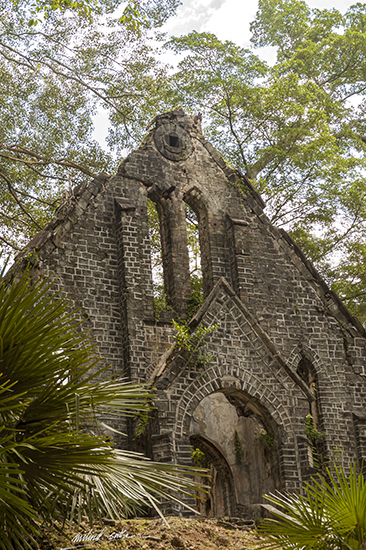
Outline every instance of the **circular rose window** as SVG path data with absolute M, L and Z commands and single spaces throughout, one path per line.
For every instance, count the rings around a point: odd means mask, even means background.
M 160 153 L 165 157 L 173 161 L 179 161 L 184 160 L 192 153 L 192 146 L 189 134 L 179 125 L 171 123 L 165 123 L 156 130 L 154 137 L 155 144 Z

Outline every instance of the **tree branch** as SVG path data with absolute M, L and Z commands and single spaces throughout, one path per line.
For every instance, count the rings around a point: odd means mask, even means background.
M 20 201 L 16 195 L 15 191 L 10 180 L 6 175 L 1 172 L 0 171 L 0 176 L 6 183 L 8 187 L 9 191 L 20 208 L 27 217 L 29 217 L 34 224 L 38 229 L 42 229 L 42 228 L 36 221 L 33 217 L 25 208 Z
M 16 251 L 21 251 L 21 248 L 18 247 L 14 244 L 12 244 L 3 237 L 0 234 L 0 240 L 2 241 L 8 246 L 13 249 L 18 250 Z
M 55 164 L 61 166 L 77 169 L 88 176 L 95 178 L 97 175 L 87 169 L 83 166 L 76 163 L 72 161 L 68 161 L 61 159 L 57 160 L 39 154 L 23 147 L 15 146 L 8 146 L 10 147 L 3 146 L 3 149 L 16 153 L 28 155 L 37 159 L 38 159 L 38 162 L 11 156 L 5 155 L 2 153 L 0 153 L 0 157 L 10 160 L 23 163 L 29 165 L 34 165 L 43 166 L 51 164 Z

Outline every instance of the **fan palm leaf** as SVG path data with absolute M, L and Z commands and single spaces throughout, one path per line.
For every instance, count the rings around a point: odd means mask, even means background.
M 269 547 L 278 548 L 285 548 L 309 550 L 313 549 L 356 550 L 362 549 L 366 539 L 366 485 L 362 472 L 358 474 L 354 465 L 348 478 L 342 468 L 335 468 L 334 475 L 327 469 L 327 476 L 328 480 L 319 474 L 317 479 L 313 479 L 311 484 L 307 484 L 304 488 L 304 495 L 294 494 L 273 494 L 264 496 L 273 505 L 264 505 L 276 518 L 266 518 L 258 529 L 270 539 Z
M 146 505 L 159 509 L 160 498 L 179 501 L 178 493 L 192 493 L 197 487 L 190 476 L 194 473 L 190 468 L 152 462 L 137 453 L 115 449 L 103 431 L 107 417 L 121 421 L 121 417 L 147 413 L 153 395 L 148 385 L 133 384 L 120 380 L 101 379 L 105 369 L 98 369 L 99 360 L 90 333 L 84 330 L 74 304 L 54 292 L 50 278 L 44 277 L 32 282 L 32 272 L 28 269 L 16 280 L 3 280 L 0 286 L 0 550 L 30 547 L 28 542 L 42 521 L 73 520 L 86 513 L 92 520 L 93 515 L 107 515 L 116 519 Z

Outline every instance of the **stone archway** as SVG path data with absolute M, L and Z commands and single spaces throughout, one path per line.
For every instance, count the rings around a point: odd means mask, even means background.
M 245 517 L 258 517 L 261 513 L 262 494 L 278 489 L 293 490 L 301 488 L 301 466 L 300 462 L 302 449 L 298 447 L 299 425 L 282 400 L 283 393 L 274 391 L 265 378 L 250 370 L 241 366 L 238 361 L 236 364 L 229 362 L 212 364 L 199 376 L 195 377 L 185 388 L 175 406 L 175 418 L 171 431 L 161 435 L 156 440 L 156 456 L 162 456 L 177 463 L 186 464 L 191 463 L 190 440 L 191 435 L 199 435 L 210 441 L 222 454 L 229 465 L 233 476 L 235 497 L 235 515 Z M 193 430 L 192 425 L 196 409 L 205 398 L 219 393 L 232 408 L 240 424 L 246 424 L 246 429 L 241 425 L 237 430 L 241 446 L 247 452 L 256 447 L 253 459 L 244 460 L 242 465 L 237 466 L 233 458 L 221 445 L 216 436 L 211 438 L 204 430 Z M 305 398 L 301 389 L 295 386 L 298 402 L 302 402 Z M 231 433 L 231 445 L 233 450 L 235 444 L 235 426 Z M 261 475 L 252 468 L 258 464 Z M 259 482 L 254 487 L 252 482 L 259 478 Z M 164 450 L 162 438 L 165 442 Z M 260 442 L 261 448 L 257 449 Z
M 196 407 L 191 418 L 189 434 L 191 443 L 206 455 L 207 464 L 211 469 L 211 488 L 205 508 L 201 506 L 206 515 L 233 515 L 245 517 L 256 517 L 261 515 L 260 503 L 264 502 L 262 495 L 281 488 L 280 460 L 279 459 L 280 435 L 265 409 L 242 391 L 231 388 L 207 395 Z

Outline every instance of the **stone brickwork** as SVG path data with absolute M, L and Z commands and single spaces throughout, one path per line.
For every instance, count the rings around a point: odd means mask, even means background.
M 116 175 L 109 178 L 103 175 L 77 191 L 59 210 L 55 218 L 29 245 L 19 259 L 32 257 L 41 271 L 49 269 L 55 274 L 60 289 L 76 299 L 93 331 L 99 352 L 114 375 L 126 375 L 133 381 L 152 381 L 157 389 L 156 416 L 147 433 L 152 456 L 156 460 L 191 464 L 191 444 L 204 451 L 219 474 L 215 507 L 206 513 L 253 514 L 263 492 L 275 489 L 297 490 L 315 471 L 317 457 L 324 464 L 340 463 L 347 468 L 355 460 L 360 464 L 366 457 L 366 335 L 364 329 L 329 288 L 287 233 L 272 226 L 263 211 L 265 204 L 245 176 L 227 166 L 221 156 L 202 136 L 199 117 L 190 117 L 178 110 L 156 117 L 142 145 L 122 162 Z M 172 314 L 185 319 L 191 289 L 185 218 L 185 203 L 194 210 L 198 219 L 205 302 L 190 323 L 191 331 L 218 323 L 218 329 L 207 334 L 202 350 L 210 360 L 196 365 L 184 351 L 173 347 Z M 147 209 L 147 198 L 155 202 L 160 221 L 165 291 L 173 311 L 155 317 Z M 305 419 L 309 412 L 313 415 L 315 427 L 321 434 L 314 454 L 305 431 Z M 222 418 L 227 418 L 227 437 L 222 437 Z M 258 471 L 257 484 L 250 483 Z M 175 504 L 172 511 L 183 513 Z

